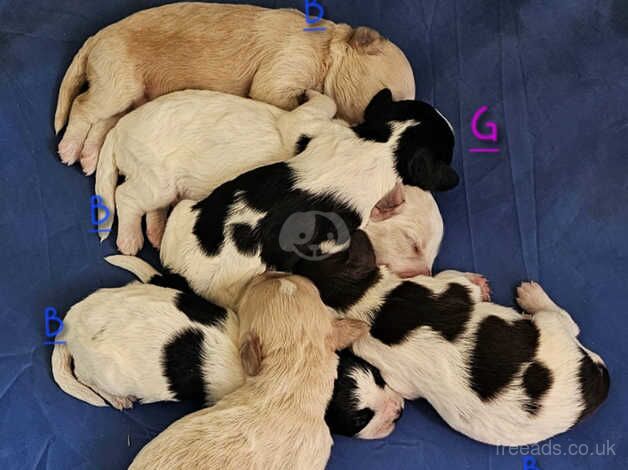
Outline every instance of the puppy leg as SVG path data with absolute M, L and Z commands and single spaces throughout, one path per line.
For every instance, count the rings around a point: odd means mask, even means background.
M 465 273 L 452 270 L 448 270 L 439 273 L 434 278 L 440 282 L 451 283 L 458 283 L 470 289 L 474 302 L 490 302 L 490 286 L 487 279 L 482 275 L 474 273 Z
M 168 208 L 163 208 L 148 212 L 146 216 L 147 237 L 153 247 L 159 250 L 165 228 Z
M 124 45 L 115 44 L 115 39 L 110 39 L 108 44 L 99 44 L 95 47 L 90 56 L 90 66 L 88 72 L 89 89 L 77 97 L 72 106 L 67 127 L 58 149 L 62 161 L 69 165 L 74 163 L 82 153 L 83 146 L 92 125 L 102 120 L 106 120 L 129 109 L 135 101 L 140 101 L 144 94 L 144 87 L 143 82 L 129 62 L 120 58 L 126 56 Z M 87 155 L 97 155 L 100 149 L 94 137 L 91 148 Z M 121 55 L 114 54 L 111 50 L 122 50 Z M 101 47 L 107 49 L 100 54 L 97 49 Z M 100 135 L 105 125 L 95 131 Z M 91 167 L 91 162 L 88 158 L 85 162 L 90 164 L 87 169 Z
M 100 392 L 99 390 L 98 394 L 102 396 L 111 406 L 121 411 L 125 409 L 132 409 L 134 401 L 134 397 L 121 397 L 112 395 L 105 392 Z
M 559 315 L 564 325 L 573 336 L 577 337 L 580 331 L 578 326 L 568 313 L 557 305 L 551 299 L 539 284 L 535 282 L 523 282 L 517 289 L 517 302 L 523 310 L 533 315 L 543 312 L 551 312 Z
M 85 175 L 91 175 L 95 170 L 97 165 L 100 148 L 102 147 L 106 136 L 109 130 L 113 128 L 121 116 L 121 114 L 113 117 L 97 122 L 91 127 L 87 135 L 80 157 L 80 162 Z
M 308 101 L 303 104 L 296 109 L 294 113 L 306 112 L 321 118 L 322 119 L 332 119 L 335 115 L 337 111 L 337 107 L 335 101 L 328 96 L 313 90 L 306 90 L 306 96 Z

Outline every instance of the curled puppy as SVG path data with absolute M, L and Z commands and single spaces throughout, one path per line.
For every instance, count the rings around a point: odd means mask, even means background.
M 168 220 L 160 251 L 163 265 L 186 278 L 195 292 L 221 305 L 233 306 L 250 278 L 270 268 L 289 272 L 301 258 L 313 259 L 346 248 L 351 232 L 366 225 L 374 207 L 378 205 L 378 216 L 383 219 L 393 216 L 403 201 L 402 184 L 419 186 L 425 189 L 445 190 L 457 185 L 458 177 L 450 165 L 454 139 L 449 122 L 432 107 L 419 101 L 393 102 L 390 90 L 383 90 L 373 98 L 366 111 L 364 123 L 352 129 L 337 125 L 333 132 L 315 136 L 303 152 L 286 162 L 272 164 L 247 172 L 220 186 L 199 202 L 184 200 L 175 207 Z
M 241 96 L 249 96 L 287 110 L 297 107 L 299 98 L 306 89 L 315 89 L 335 99 L 339 105 L 339 117 L 358 123 L 368 102 L 382 87 L 389 87 L 397 99 L 415 99 L 415 86 L 411 66 L 401 50 L 370 28 L 361 27 L 354 29 L 347 25 L 322 20 L 325 30 L 314 34 L 302 31 L 306 23 L 303 13 L 288 9 L 268 9 L 247 5 L 228 5 L 184 2 L 153 8 L 138 12 L 103 29 L 87 40 L 74 58 L 61 83 L 54 123 L 57 134 L 69 119 L 69 123 L 59 146 L 59 153 L 64 164 L 73 164 L 80 157 L 84 173 L 91 174 L 95 169 L 99 151 L 106 134 L 118 117 L 133 107 L 173 91 L 188 89 L 208 89 Z M 86 81 L 89 85 L 88 91 L 79 94 Z
M 108 134 L 100 154 L 96 176 L 95 190 L 112 213 L 101 226 L 100 240 L 106 239 L 113 224 L 116 208 L 119 215 L 117 246 L 123 254 L 135 254 L 144 245 L 140 219 L 147 213 L 147 235 L 154 247 L 159 248 L 169 206 L 177 199 L 201 199 L 209 194 L 213 189 L 247 171 L 265 164 L 287 160 L 304 149 L 309 139 L 322 131 L 327 126 L 342 126 L 346 124 L 330 122 L 336 112 L 336 106 L 331 98 L 311 90 L 306 93 L 310 100 L 290 113 L 268 104 L 222 93 L 198 90 L 188 90 L 163 96 L 124 116 Z M 119 173 L 125 176 L 125 182 L 116 188 Z
M 252 280 L 239 308 L 241 345 L 240 351 L 244 368 L 249 375 L 242 386 L 212 407 L 187 415 L 170 426 L 142 449 L 130 466 L 131 470 L 164 468 L 173 469 L 207 468 L 216 469 L 324 469 L 330 454 L 332 439 L 324 418 L 326 407 L 332 393 L 338 365 L 336 350 L 346 347 L 366 332 L 366 324 L 357 320 L 337 319 L 321 301 L 317 289 L 305 278 L 275 273 L 267 273 Z
M 64 319 L 64 329 L 57 338 L 67 343 L 55 345 L 52 356 L 53 378 L 66 393 L 96 406 L 104 406 L 108 403 L 118 409 L 131 408 L 134 402 L 147 403 L 162 401 L 194 400 L 210 404 L 238 387 L 244 380 L 242 367 L 238 357 L 238 317 L 231 311 L 217 306 L 189 292 L 147 284 L 134 282 L 125 286 L 111 289 L 100 289 L 72 307 Z M 144 279 L 161 276 L 145 262 L 142 267 Z
M 338 375 L 335 382 L 333 395 L 326 410 L 325 419 L 332 433 L 356 437 L 364 439 L 378 439 L 386 437 L 394 431 L 395 424 L 401 416 L 404 406 L 404 399 L 389 387 L 383 379 L 378 369 L 362 359 L 355 356 L 350 350 L 346 349 L 339 353 Z
M 582 346 L 578 340 L 579 328 L 568 313 L 554 303 L 537 283 L 523 283 L 518 289 L 518 303 L 528 314 L 522 315 L 513 309 L 489 303 L 489 289 L 486 280 L 478 275 L 445 270 L 434 277 L 420 276 L 404 280 L 382 268 L 374 270 L 374 253 L 366 236 L 353 238 L 347 262 L 338 254 L 324 261 L 314 270 L 314 263 L 305 266 L 308 275 L 322 292 L 332 291 L 324 300 L 350 318 L 362 319 L 370 324 L 370 334 L 353 344 L 353 352 L 377 367 L 388 384 L 406 399 L 425 398 L 454 429 L 476 440 L 490 444 L 515 446 L 535 443 L 567 430 L 596 409 L 607 397 L 610 382 L 608 372 L 600 357 Z M 331 289 L 330 284 L 339 284 L 338 279 L 330 279 L 322 264 L 356 267 L 362 272 L 360 285 L 350 275 L 349 280 L 360 287 L 352 292 L 349 300 L 342 299 L 340 293 Z

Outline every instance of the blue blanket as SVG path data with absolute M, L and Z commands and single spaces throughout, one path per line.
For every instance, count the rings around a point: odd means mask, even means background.
M 403 48 L 414 66 L 418 97 L 436 104 L 450 119 L 458 135 L 454 163 L 463 178 L 460 187 L 438 197 L 446 223 L 446 235 L 436 268 L 455 268 L 483 273 L 492 281 L 495 301 L 512 305 L 513 287 L 523 279 L 538 279 L 582 327 L 582 341 L 606 359 L 613 379 L 609 401 L 591 418 L 541 448 L 501 449 L 474 442 L 450 429 L 425 402 L 409 403 L 394 435 L 379 442 L 336 437 L 329 468 L 396 469 L 510 469 L 538 467 L 544 469 L 628 469 L 628 403 L 626 370 L 628 318 L 628 78 L 628 3 L 624 0 L 367 0 L 321 0 L 328 19 L 375 27 Z M 94 180 L 58 162 L 52 121 L 59 82 L 74 53 L 89 35 L 130 13 L 161 3 L 147 0 L 0 0 L 0 313 L 0 469 L 123 469 L 152 437 L 191 408 L 185 404 L 154 404 L 123 412 L 90 406 L 63 394 L 52 380 L 50 368 L 51 346 L 45 345 L 44 311 L 50 306 L 62 315 L 73 304 L 100 287 L 122 286 L 131 276 L 104 263 L 103 256 L 115 252 L 111 239 L 101 245 L 92 230 L 89 206 Z M 497 124 L 497 141 L 478 139 L 470 127 L 474 115 L 483 105 L 489 108 L 479 119 L 478 135 L 490 134 L 487 121 Z M 269 7 L 303 7 L 303 1 L 259 1 Z M 141 256 L 154 260 L 155 253 L 146 248 Z M 470 150 L 492 148 L 493 153 Z

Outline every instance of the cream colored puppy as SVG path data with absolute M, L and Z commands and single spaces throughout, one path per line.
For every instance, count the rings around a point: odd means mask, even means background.
M 390 88 L 395 99 L 413 99 L 415 95 L 414 77 L 410 64 L 401 50 L 374 30 L 363 27 L 354 29 L 348 25 L 322 20 L 324 31 L 312 32 L 302 31 L 307 24 L 303 13 L 290 9 L 267 9 L 254 6 L 183 2 L 141 11 L 103 29 L 88 39 L 73 59 L 61 84 L 55 116 L 55 132 L 59 132 L 69 120 L 65 134 L 58 148 L 63 163 L 72 164 L 80 158 L 84 172 L 89 175 L 95 170 L 99 151 L 107 132 L 115 123 L 118 117 L 134 107 L 163 94 L 184 89 L 208 89 L 253 98 L 289 110 L 297 107 L 300 96 L 308 89 L 315 89 L 332 97 L 339 105 L 339 117 L 357 123 L 371 98 L 382 88 Z M 89 82 L 89 90 L 79 94 L 84 82 Z
M 147 214 L 147 236 L 154 247 L 159 248 L 165 225 L 167 208 L 178 199 L 198 200 L 207 196 L 213 189 L 245 172 L 263 165 L 287 160 L 302 150 L 310 139 L 329 127 L 346 126 L 344 121 L 331 121 L 336 112 L 336 105 L 330 97 L 311 90 L 307 92 L 308 101 L 290 113 L 268 104 L 228 94 L 203 90 L 186 90 L 165 95 L 124 116 L 108 134 L 101 152 L 97 169 L 95 190 L 112 213 L 100 228 L 110 229 L 117 209 L 119 220 L 117 246 L 124 254 L 135 254 L 143 245 L 141 222 L 143 215 Z M 125 176 L 125 182 L 116 188 L 119 173 Z M 103 241 L 110 232 L 102 230 L 100 237 Z
M 254 279 L 247 290 L 239 309 L 241 344 L 240 351 L 243 365 L 249 376 L 243 386 L 225 397 L 212 408 L 200 410 L 181 419 L 173 424 L 142 449 L 130 466 L 130 470 L 149 469 L 191 469 L 202 468 L 227 470 L 256 469 L 325 469 L 333 442 L 324 418 L 326 408 L 331 397 L 338 364 L 336 349 L 342 349 L 367 332 L 364 322 L 347 319 L 336 319 L 320 299 L 317 289 L 306 279 L 298 276 L 273 273 L 268 273 Z

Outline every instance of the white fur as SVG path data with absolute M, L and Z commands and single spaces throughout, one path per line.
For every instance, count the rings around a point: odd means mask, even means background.
M 57 338 L 68 344 L 55 346 L 52 361 L 54 377 L 61 388 L 77 398 L 98 406 L 107 406 L 100 396 L 116 408 L 129 408 L 136 399 L 142 403 L 161 401 L 176 401 L 162 369 L 163 347 L 179 333 L 191 327 L 201 330 L 204 334 L 203 367 L 207 395 L 212 399 L 218 399 L 236 388 L 245 380 L 238 354 L 238 318 L 230 310 L 222 327 L 209 326 L 193 322 L 175 306 L 174 300 L 179 291 L 147 284 L 134 282 L 120 288 L 100 289 L 72 307 L 64 319 L 64 329 Z M 72 374 L 72 360 L 75 368 Z
M 177 199 L 201 199 L 218 186 L 242 173 L 262 165 L 289 159 L 294 155 L 297 141 L 301 135 L 315 136 L 328 125 L 344 127 L 347 123 L 330 121 L 336 111 L 336 106 L 332 99 L 314 91 L 308 91 L 309 101 L 292 112 L 287 112 L 268 104 L 217 92 L 197 90 L 189 90 L 168 94 L 146 104 L 124 116 L 108 134 L 100 154 L 96 176 L 96 191 L 112 214 L 102 225 L 103 229 L 111 228 L 116 208 L 119 215 L 118 246 L 124 254 L 134 254 L 142 247 L 141 217 L 147 213 L 166 210 Z M 149 217 L 147 221 L 147 231 L 150 241 L 158 248 L 166 217 L 158 218 L 157 224 Z M 126 176 L 125 182 L 116 189 L 118 172 Z M 108 232 L 100 232 L 101 241 L 108 237 Z
M 430 289 L 436 294 L 443 292 L 451 282 L 464 285 L 471 290 L 475 305 L 465 331 L 452 342 L 446 340 L 437 332 L 426 326 L 415 329 L 399 344 L 387 345 L 369 335 L 354 343 L 353 351 L 379 369 L 385 381 L 406 399 L 426 398 L 448 424 L 458 431 L 476 440 L 490 444 L 515 446 L 534 443 L 565 431 L 575 423 L 583 407 L 578 381 L 580 354 L 577 327 L 567 312 L 554 304 L 538 285 L 533 289 L 525 283 L 519 289 L 520 304 L 530 310 L 530 317 L 540 332 L 539 345 L 535 359 L 541 361 L 553 374 L 553 383 L 549 390 L 541 399 L 541 409 L 537 415 L 529 415 L 521 406 L 528 398 L 521 384 L 521 371 L 511 384 L 494 399 L 484 403 L 469 386 L 469 372 L 466 365 L 475 345 L 475 333 L 481 320 L 492 314 L 508 322 L 521 319 L 522 315 L 513 309 L 481 301 L 483 294 L 482 282 L 474 275 L 446 271 L 433 278 L 419 276 L 409 280 Z M 385 299 L 386 294 L 400 284 L 403 280 L 382 269 L 383 278 L 359 302 L 346 312 L 346 316 L 371 322 L 373 312 Z M 593 362 L 602 363 L 598 355 L 592 354 Z

